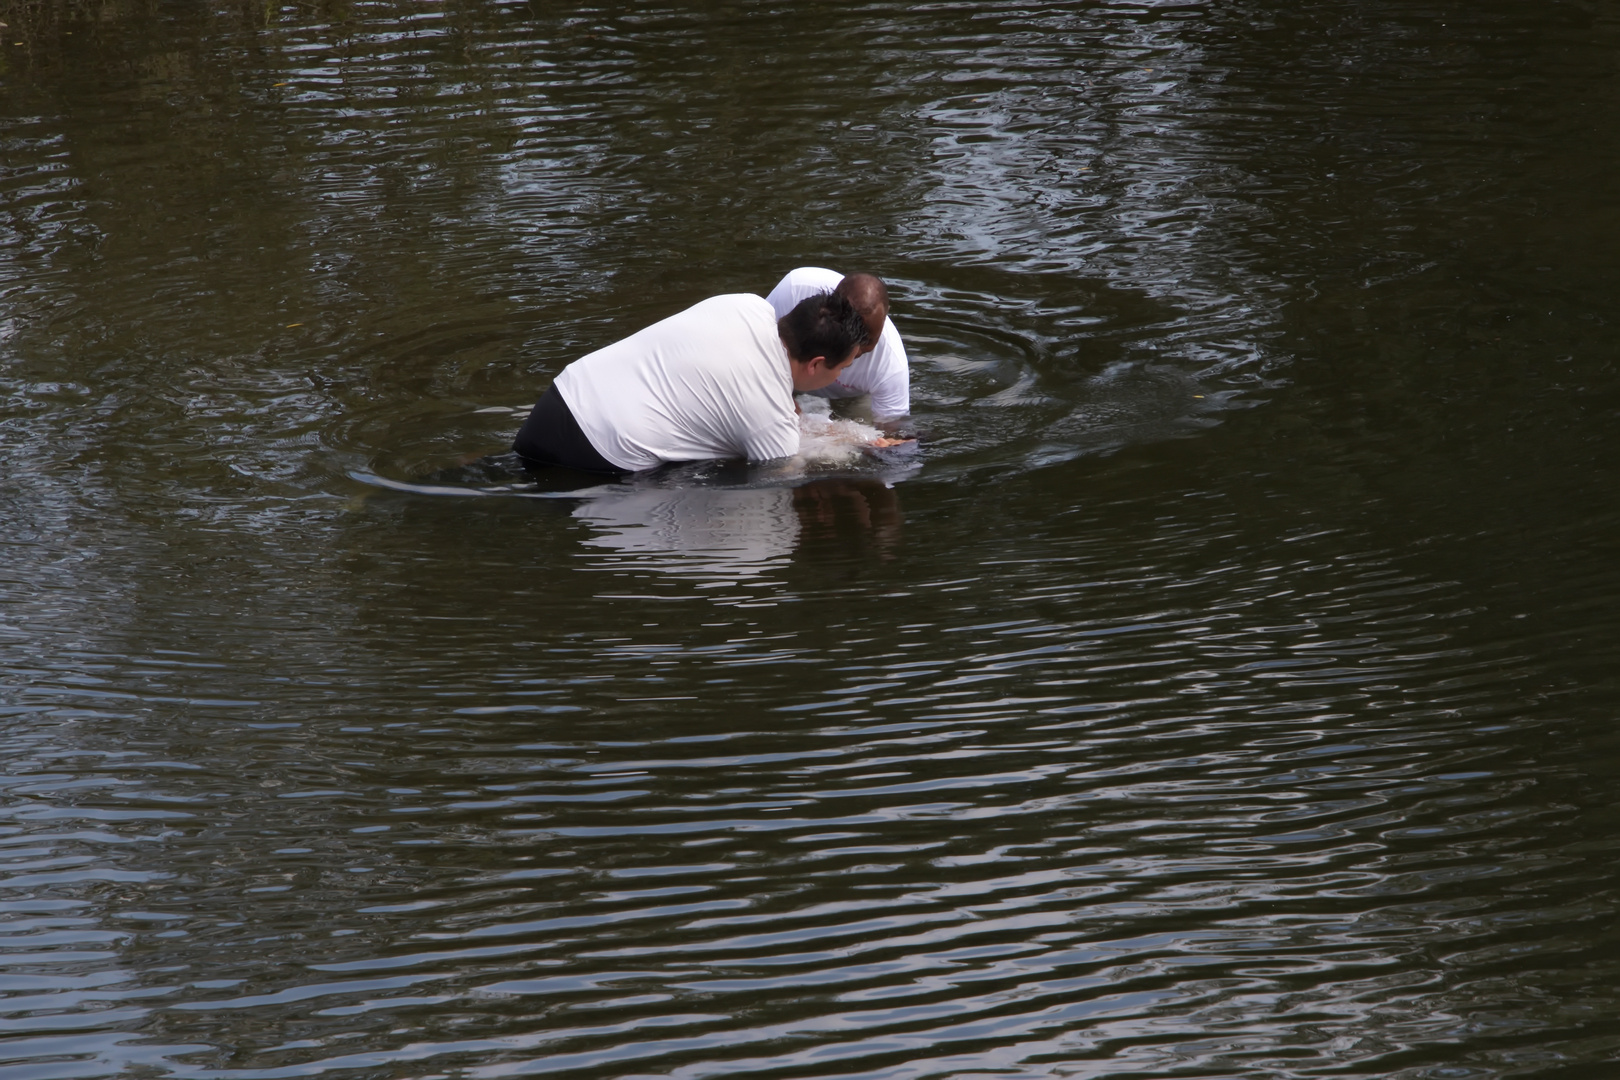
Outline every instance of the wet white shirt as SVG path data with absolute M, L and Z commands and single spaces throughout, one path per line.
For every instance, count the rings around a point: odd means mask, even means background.
M 777 332 L 777 319 L 768 301 L 749 293 L 712 297 L 568 365 L 553 382 L 589 441 L 610 463 L 633 472 L 669 462 L 741 458 L 759 462 L 791 456 L 798 451 L 799 437 L 788 354 Z
M 826 397 L 847 397 L 870 394 L 873 416 L 878 419 L 895 418 L 909 414 L 909 371 L 907 355 L 899 333 L 890 319 L 886 318 L 878 341 L 872 351 L 856 358 L 839 376 L 835 383 L 816 394 Z M 784 316 L 808 296 L 832 291 L 845 276 L 832 270 L 816 267 L 804 267 L 791 270 L 766 297 L 779 318 Z

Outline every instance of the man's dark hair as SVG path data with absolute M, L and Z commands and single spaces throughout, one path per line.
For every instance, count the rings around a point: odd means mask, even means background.
M 871 344 L 865 325 L 860 314 L 847 299 L 829 292 L 811 296 L 800 302 L 778 322 L 779 333 L 792 359 L 803 363 L 817 356 L 826 357 L 830 364 L 841 364 L 860 346 Z

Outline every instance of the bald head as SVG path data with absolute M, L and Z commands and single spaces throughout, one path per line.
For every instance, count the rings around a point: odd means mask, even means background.
M 881 279 L 874 275 L 863 273 L 846 275 L 835 288 L 834 293 L 846 299 L 860 314 L 867 331 L 868 340 L 860 353 L 869 352 L 876 345 L 889 312 L 889 303 L 886 287 Z

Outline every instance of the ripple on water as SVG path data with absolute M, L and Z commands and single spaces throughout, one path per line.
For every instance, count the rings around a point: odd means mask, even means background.
M 1576 10 L 1483 3 L 1456 19 L 1439 7 L 985 3 L 872 4 L 818 22 L 800 6 L 287 10 L 120 13 L 8 52 L 0 220 L 0 755 L 0 1071 L 20 1077 L 784 1076 L 1498 1076 L 1607 1062 L 1614 981 L 1605 640 L 1612 516 L 1600 506 L 1607 255 L 1603 175 L 1611 27 Z M 539 390 L 570 360 L 716 291 L 763 290 L 799 262 L 882 272 L 913 358 L 917 452 L 843 460 L 860 408 L 840 406 L 839 447 L 786 475 L 700 464 L 583 491 L 544 487 L 498 458 Z M 1556 484 L 1524 468 L 1562 452 L 1582 468 Z
M 660 644 L 603 641 L 577 654 L 571 675 L 546 679 L 520 667 L 493 686 L 447 663 L 415 677 L 445 702 L 426 717 L 410 694 L 379 716 L 372 694 L 302 695 L 303 717 L 278 727 L 236 722 L 232 741 L 194 741 L 230 712 L 208 706 L 163 741 L 189 747 L 173 769 L 136 748 L 117 758 L 46 740 L 13 749 L 12 798 L 82 805 L 12 815 L 27 831 L 4 884 L 57 899 L 17 903 L 10 958 L 24 1022 L 95 1025 L 106 1037 L 73 1042 L 72 1056 L 204 1076 L 462 1068 L 493 1074 L 632 1069 L 697 1074 L 836 1068 L 842 1075 L 951 1070 L 995 1058 L 1028 1069 L 1048 1055 L 1139 1059 L 1141 1072 L 1255 1052 L 1259 1069 L 1306 1022 L 1328 1039 L 1370 1030 L 1395 1047 L 1444 1022 L 1444 1007 L 1410 960 L 1437 947 L 1487 966 L 1534 928 L 1603 917 L 1605 904 L 1526 906 L 1523 891 L 1572 864 L 1567 855 L 1515 847 L 1515 836 L 1555 806 L 1517 797 L 1536 772 L 1503 757 L 1497 733 L 1518 722 L 1497 698 L 1514 665 L 1449 644 L 1451 592 L 1379 565 L 1311 570 L 1309 560 L 1236 574 L 1211 567 L 1203 611 L 1130 611 L 1136 568 L 1080 593 L 1090 618 L 1012 617 L 918 628 L 924 655 L 895 641 L 834 665 L 819 692 L 780 696 L 772 675 L 807 656 L 796 633 L 761 639 L 726 626 Z M 732 727 L 708 726 L 695 681 L 751 673 L 730 685 Z M 1036 563 L 1002 565 L 1008 590 L 1055 595 Z M 49 1061 L 65 1043 L 17 1044 L 15 1060 Z M 1283 580 L 1299 583 L 1291 612 L 1263 600 Z M 170 676 L 207 681 L 211 668 L 183 659 Z M 231 1046 L 253 1064 L 213 1063 L 210 1046 Z M 138 736 L 143 722 L 126 712 L 101 718 Z

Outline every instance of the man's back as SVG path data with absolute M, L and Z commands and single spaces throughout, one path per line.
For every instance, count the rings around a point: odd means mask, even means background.
M 769 303 L 749 293 L 713 297 L 584 357 L 566 367 L 553 384 L 593 446 L 613 465 L 633 471 L 673 461 L 740 458 L 757 461 L 789 456 L 798 450 L 798 431 L 792 399 L 793 387 L 788 355 L 777 332 L 777 317 Z

